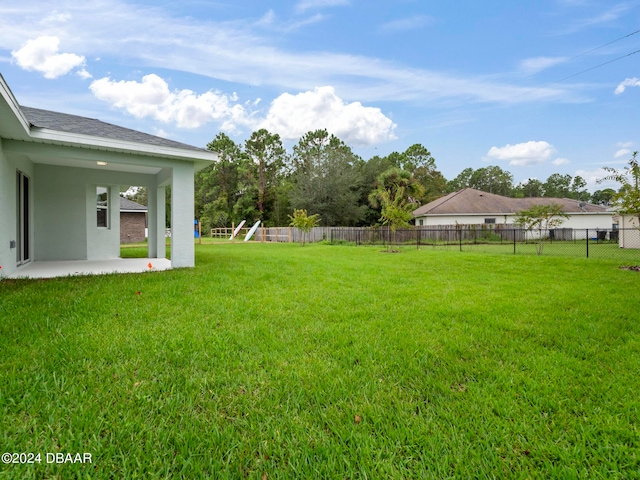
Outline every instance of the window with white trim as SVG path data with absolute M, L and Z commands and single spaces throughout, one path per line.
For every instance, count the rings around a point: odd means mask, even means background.
M 97 228 L 109 228 L 109 188 L 104 186 L 98 186 L 96 189 L 97 222 Z

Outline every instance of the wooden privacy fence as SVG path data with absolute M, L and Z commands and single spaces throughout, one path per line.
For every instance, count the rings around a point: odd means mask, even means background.
M 229 239 L 234 231 L 234 228 L 228 227 L 217 228 L 211 229 L 211 237 L 214 238 Z M 250 228 L 242 228 L 238 233 L 236 237 L 238 239 L 244 239 Z
M 260 226 L 255 233 L 252 240 L 263 242 L 281 242 L 285 243 L 294 242 L 302 242 L 302 233 L 299 229 L 291 227 L 268 227 Z M 314 227 L 309 233 L 305 235 L 304 242 L 316 242 L 324 240 L 330 240 L 331 236 L 331 230 L 335 227 Z M 211 229 L 211 238 L 229 239 L 234 230 L 231 226 Z M 242 228 L 236 237 L 236 240 L 243 240 L 251 228 Z
M 290 227 L 264 227 L 257 230 L 256 235 L 256 241 L 275 242 L 302 242 L 302 238 L 303 232 L 296 228 Z M 324 240 L 330 240 L 332 227 L 315 227 L 307 234 L 303 234 L 305 235 L 304 239 L 305 243 L 310 242 L 318 242 Z

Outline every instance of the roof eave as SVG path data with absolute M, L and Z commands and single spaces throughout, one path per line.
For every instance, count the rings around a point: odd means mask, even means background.
M 6 135 L 11 139 L 24 140 L 29 139 L 30 124 L 26 117 L 22 111 L 18 102 L 2 75 L 0 73 L 0 96 L 4 101 L 4 103 L 12 113 L 13 121 L 10 127 L 11 132 Z M 10 118 L 11 114 L 7 117 Z
M 41 128 L 33 128 L 30 132 L 30 139 L 39 143 L 50 143 L 68 146 L 80 146 L 85 148 L 111 151 L 115 152 L 185 160 L 196 161 L 199 169 L 204 162 L 204 167 L 210 163 L 218 160 L 218 154 L 207 150 L 195 150 L 161 146 L 123 140 L 116 140 L 107 138 Z

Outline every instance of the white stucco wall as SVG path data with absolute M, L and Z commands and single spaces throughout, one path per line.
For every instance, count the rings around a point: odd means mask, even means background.
M 2 141 L 0 138 L 0 239 L 0 265 L 2 268 L 0 275 L 8 275 L 13 272 L 15 261 L 15 252 L 13 255 L 13 260 L 10 261 L 11 255 L 10 240 L 15 237 L 15 174 L 12 167 L 6 158 L 2 149 Z
M 36 240 L 35 249 L 35 261 L 62 260 L 90 260 L 118 258 L 120 254 L 119 243 L 120 230 L 119 199 L 120 185 L 134 184 L 142 186 L 155 185 L 155 176 L 103 170 L 37 164 L 35 170 L 38 181 L 35 183 L 34 226 Z M 110 188 L 109 228 L 97 227 L 96 214 L 96 186 L 105 186 Z
M 86 188 L 81 169 L 77 169 L 44 165 L 36 165 L 36 174 L 38 180 L 35 185 L 35 202 L 34 207 L 35 219 L 34 226 L 36 242 L 35 247 L 35 261 L 83 260 L 87 259 L 87 235 Z
M 34 202 L 34 186 L 35 180 L 34 165 L 26 158 L 17 156 L 11 157 L 5 154 L 2 148 L 2 139 L 0 139 L 0 267 L 1 265 L 0 275 L 7 276 L 16 270 L 17 252 L 15 248 L 10 248 L 10 242 L 17 239 L 16 204 L 16 171 L 19 170 L 30 178 L 30 189 L 29 202 L 32 206 Z M 29 236 L 29 243 L 31 247 L 31 256 L 33 259 L 34 242 L 33 244 L 34 234 L 32 227 Z M 33 225 L 33 209 L 30 209 L 30 224 Z
M 120 232 L 119 197 L 120 185 L 97 184 L 89 183 L 86 186 L 86 204 L 85 208 L 86 214 L 87 260 L 120 258 Z M 107 228 L 97 227 L 96 198 L 97 186 L 103 186 L 109 188 L 108 211 L 109 216 Z
M 466 225 L 474 225 L 483 224 L 486 218 L 496 218 L 495 224 L 513 224 L 516 218 L 514 215 L 494 214 L 484 214 L 480 215 L 440 215 L 416 217 L 416 225 L 420 227 L 420 220 L 423 220 L 422 226 L 436 227 L 439 225 L 453 225 L 457 224 Z M 560 228 L 586 229 L 601 230 L 612 230 L 613 218 L 610 212 L 604 213 L 583 213 L 571 214 L 569 219 L 565 219 Z
M 194 162 L 133 156 L 109 156 L 109 169 L 90 167 L 63 166 L 50 163 L 32 163 L 21 150 L 22 144 L 13 141 L 12 148 L 3 150 L 0 142 L 0 263 L 4 277 L 17 271 L 16 250 L 9 248 L 9 242 L 16 239 L 16 168 L 30 177 L 30 259 L 34 261 L 60 261 L 117 258 L 120 253 L 119 243 L 120 229 L 119 204 L 118 196 L 122 186 L 134 185 L 147 187 L 149 194 L 149 256 L 153 258 L 165 258 L 165 186 L 172 185 L 171 213 L 174 236 L 171 242 L 172 266 L 177 267 L 190 267 L 195 265 L 193 232 L 194 204 Z M 98 228 L 96 220 L 96 186 L 109 186 L 111 202 L 109 228 Z M 129 170 L 137 169 L 160 169 L 157 173 L 136 173 Z M 119 160 L 126 165 L 121 172 L 114 168 Z M 71 157 L 83 155 L 74 150 L 66 149 Z

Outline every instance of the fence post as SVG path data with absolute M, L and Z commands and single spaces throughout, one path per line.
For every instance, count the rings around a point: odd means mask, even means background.
M 514 229 L 513 232 L 513 239 L 514 255 L 516 254 L 516 229 Z
M 459 234 L 459 244 L 460 252 L 462 252 L 462 229 L 460 229 L 458 230 Z
M 586 258 L 589 258 L 589 231 L 590 230 L 586 229 Z

